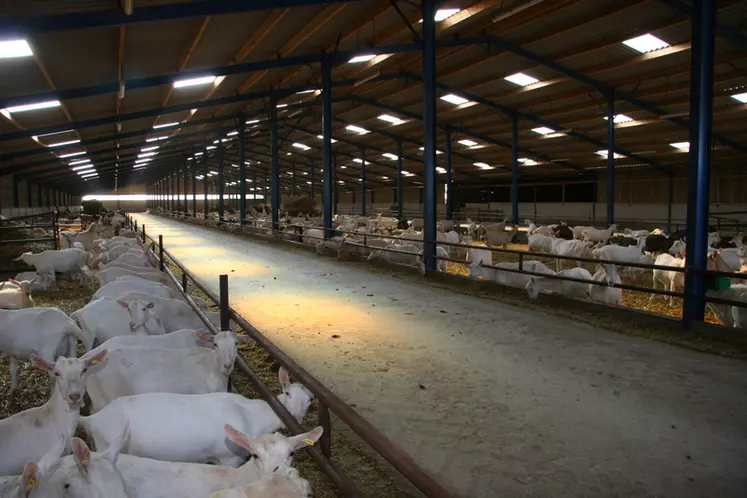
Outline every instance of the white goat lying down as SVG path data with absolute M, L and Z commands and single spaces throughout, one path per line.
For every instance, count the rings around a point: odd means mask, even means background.
M 75 359 L 59 358 L 56 363 L 47 362 L 35 354 L 31 356 L 31 361 L 37 368 L 50 374 L 55 380 L 55 386 L 51 398 L 44 405 L 23 411 L 0 421 L 0 438 L 3 450 L 0 454 L 0 475 L 22 474 L 25 463 L 39 460 L 57 440 L 60 434 L 64 434 L 68 440 L 72 437 L 78 424 L 79 409 L 83 402 L 87 377 L 104 367 L 108 352 L 104 350 L 87 359 Z
M 249 456 L 244 449 L 227 447 L 221 423 L 229 423 L 252 437 L 271 433 L 283 427 L 283 423 L 265 401 L 248 399 L 241 395 L 221 392 L 204 394 L 149 393 L 118 398 L 94 415 L 80 418 L 80 424 L 98 448 L 110 445 L 118 436 L 123 426 L 128 425 L 131 433 L 125 450 L 128 454 L 165 461 L 204 463 L 213 463 L 238 468 Z M 290 382 L 288 372 L 282 367 L 278 375 L 284 391 L 277 398 L 300 424 L 314 396 L 301 384 Z M 195 427 L 189 438 L 184 437 L 184 427 Z M 159 419 L 164 423 L 153 423 Z
M 289 467 L 279 470 L 255 482 L 234 488 L 219 491 L 212 496 L 218 495 L 222 498 L 270 497 L 275 498 L 306 498 L 312 496 L 312 492 L 310 483 L 301 477 L 295 468 Z
M 531 299 L 536 299 L 540 291 L 546 290 L 550 290 L 554 293 L 581 299 L 586 297 L 588 290 L 588 284 L 572 281 L 541 277 L 531 277 L 529 281 L 526 285 L 526 289 Z M 585 268 L 573 268 L 555 273 L 558 276 L 564 276 L 577 279 L 592 280 L 592 276 Z
M 28 281 L 29 280 L 18 281 L 14 279 L 9 279 L 8 281 L 0 283 L 0 308 L 9 309 L 21 309 L 35 306 L 30 294 L 32 285 L 36 280 Z
M 199 394 L 215 392 L 226 392 L 229 377 L 233 370 L 239 342 L 247 341 L 246 336 L 238 336 L 231 332 L 221 332 L 212 337 L 214 344 L 214 349 L 201 348 L 176 350 L 133 347 L 113 350 L 108 359 L 108 368 L 90 377 L 87 387 L 92 404 L 91 413 L 95 413 L 117 398 L 151 392 L 193 394 Z
M 120 455 L 117 466 L 126 484 L 129 498 L 205 498 L 218 491 L 248 485 L 290 467 L 295 451 L 315 443 L 323 433 L 322 427 L 317 427 L 309 432 L 290 437 L 277 434 L 264 435 L 257 438 L 251 438 L 229 425 L 225 424 L 225 435 L 229 440 L 255 456 L 238 468 L 190 463 L 165 462 L 124 454 Z M 201 430 L 201 425 L 196 430 Z

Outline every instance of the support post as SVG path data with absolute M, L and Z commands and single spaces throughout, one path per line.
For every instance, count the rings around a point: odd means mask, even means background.
M 225 182 L 224 175 L 223 144 L 219 141 L 216 152 L 217 159 L 218 175 L 217 196 L 218 194 L 218 212 L 220 221 L 224 221 L 225 208 L 224 199 Z
M 396 202 L 397 208 L 397 218 L 400 223 L 403 219 L 403 199 L 404 195 L 403 176 L 402 172 L 403 170 L 403 151 L 402 140 L 397 140 L 397 176 L 396 180 L 397 188 L 397 198 Z
M 422 28 L 423 99 L 424 157 L 424 185 L 423 189 L 424 197 L 424 263 L 426 272 L 436 271 L 436 243 L 436 158 L 436 72 L 435 15 L 438 2 L 434 0 L 421 0 L 421 12 L 423 21 Z
M 170 205 L 171 199 L 170 184 L 170 180 L 168 177 L 164 180 L 166 199 L 166 210 L 169 211 L 171 210 L 171 203 Z
M 331 63 L 329 59 L 325 58 L 322 64 L 322 133 L 323 188 L 323 218 L 324 240 L 330 238 L 332 225 L 332 189 L 333 175 L 331 133 L 332 135 L 332 113 L 331 100 L 332 96 L 331 73 Z
M 51 206 L 50 193 L 51 190 L 49 186 L 48 185 L 45 187 L 46 193 L 46 206 L 49 207 Z
M 18 176 L 14 174 L 12 179 L 13 181 L 13 204 L 14 208 L 19 208 L 20 206 L 19 180 Z
M 615 160 L 614 156 L 615 140 L 615 125 L 614 121 L 615 113 L 615 101 L 614 90 L 610 90 L 609 94 L 607 95 L 608 101 L 607 107 L 608 121 L 607 139 L 608 143 L 607 178 L 607 224 L 612 225 L 614 221 L 615 187 L 614 181 L 615 179 Z
M 181 190 L 180 171 L 178 167 L 174 172 L 174 177 L 175 187 L 174 194 L 175 198 L 174 203 L 174 210 L 178 213 L 181 208 L 181 201 L 180 196 Z
M 445 166 L 446 171 L 445 194 L 445 216 L 447 220 L 451 220 L 453 216 L 454 199 L 453 190 L 452 163 L 452 131 L 447 129 L 446 134 L 445 153 L 446 157 Z
M 691 329 L 694 323 L 703 321 L 705 310 L 705 271 L 707 267 L 707 246 L 709 211 L 709 202 L 713 93 L 715 32 L 715 3 L 710 0 L 695 0 L 693 5 L 692 28 L 690 113 L 690 141 L 688 183 L 687 250 L 683 326 L 687 329 Z
M 219 284 L 220 316 L 221 331 L 225 331 L 229 330 L 230 319 L 229 310 L 228 280 L 228 276 L 224 274 L 219 276 Z
M 209 215 L 209 202 L 208 197 L 209 189 L 208 164 L 207 153 L 200 156 L 202 158 L 203 174 L 203 195 L 204 193 L 203 202 L 203 211 L 204 219 L 207 220 Z
M 511 116 L 512 120 L 512 167 L 511 171 L 512 175 L 511 192 L 512 214 L 512 223 L 515 227 L 519 222 L 518 177 L 519 175 L 519 165 L 518 156 L 519 152 L 518 137 L 518 117 L 516 113 Z
M 240 213 L 239 217 L 239 221 L 242 226 L 246 223 L 246 161 L 245 138 L 245 130 L 246 126 L 244 117 L 240 115 L 237 120 L 238 131 L 239 149 L 239 209 Z
M 367 212 L 367 204 L 366 206 L 367 198 L 366 192 L 367 188 L 366 186 L 367 182 L 367 167 L 366 150 L 364 147 L 362 150 L 361 181 L 361 212 L 362 216 L 366 216 Z
M 278 156 L 279 152 L 278 147 L 278 130 L 277 107 L 277 97 L 273 94 L 270 100 L 270 109 L 269 114 L 271 129 L 271 192 L 272 230 L 279 230 L 280 187 Z
M 162 273 L 164 270 L 164 259 L 163 242 L 163 238 L 162 234 L 159 234 L 158 238 L 159 254 L 159 268 Z
M 28 178 L 26 181 L 26 191 L 27 203 L 27 207 L 33 207 L 32 184 L 31 182 Z
M 197 190 L 196 167 L 196 163 L 197 161 L 195 157 L 191 162 L 190 169 L 192 184 L 192 217 L 195 218 L 197 217 Z

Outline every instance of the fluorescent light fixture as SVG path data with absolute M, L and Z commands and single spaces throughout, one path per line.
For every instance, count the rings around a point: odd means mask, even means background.
M 81 152 L 70 153 L 57 156 L 60 158 L 66 158 L 73 157 L 86 154 L 86 151 L 79 151 Z
M 238 135 L 239 132 L 237 131 L 232 131 L 227 133 L 227 136 L 233 136 Z
M 339 167 L 341 168 L 339 169 L 345 169 L 348 167 L 344 165 L 343 165 Z
M 622 123 L 629 122 L 633 121 L 633 118 L 627 116 L 627 115 L 622 114 L 618 114 L 614 116 L 613 122 L 617 124 Z M 604 117 L 605 120 L 608 120 L 608 117 Z
M 282 104 L 278 104 L 277 103 L 276 108 L 283 108 L 288 107 L 289 104 L 285 103 L 280 103 Z
M 177 80 L 173 82 L 173 88 L 179 88 L 195 86 L 204 85 L 212 83 L 217 77 L 208 75 L 209 76 L 205 76 L 192 78 L 187 79 Z
M 81 140 L 77 139 L 78 140 L 73 140 L 61 142 L 56 143 L 47 145 L 47 147 L 51 147 L 50 148 L 68 145 L 79 143 L 80 143 Z
M 599 155 L 605 158 L 609 157 L 608 156 L 608 150 L 604 149 L 606 150 L 599 150 L 594 153 L 598 155 Z M 614 153 L 614 158 L 620 158 L 624 157 L 624 156 L 618 153 Z
M 364 129 L 364 128 L 353 125 L 347 125 L 346 128 L 348 130 L 362 135 L 365 134 L 369 133 L 369 130 Z
M 742 103 L 747 103 L 747 93 L 743 93 L 739 94 L 735 94 L 730 97 Z
M 169 138 L 169 136 L 163 136 L 159 137 L 155 137 L 146 139 L 146 143 L 147 141 L 148 143 L 157 141 L 164 140 Z
M 160 147 L 158 146 L 151 146 L 149 147 L 143 148 L 142 147 L 141 152 L 147 152 L 151 151 L 156 150 Z
M 142 158 L 151 157 L 157 155 L 157 152 L 148 152 L 144 153 L 138 154 L 138 158 L 140 159 Z
M 537 128 L 532 129 L 532 131 L 538 134 L 545 135 L 547 135 L 555 132 L 556 131 L 548 127 L 539 127 Z
M 414 176 L 414 174 L 408 171 L 402 170 L 403 177 L 404 176 L 409 177 Z
M 98 173 L 94 173 L 96 172 L 85 175 L 81 175 L 81 178 L 88 178 L 97 177 L 98 175 Z
M 207 145 L 206 150 L 213 150 L 217 148 L 216 146 L 210 145 L 212 146 L 208 146 Z
M 196 151 L 195 156 L 199 156 L 203 155 L 203 152 L 197 152 Z
M 131 168 L 134 170 L 146 167 L 147 164 L 136 164 Z
M 539 163 L 531 159 L 526 158 L 525 157 L 523 161 L 521 161 L 524 166 L 535 166 L 539 164 Z
M 641 53 L 646 53 L 671 46 L 668 43 L 650 34 L 647 34 L 621 42 L 625 45 Z
M 527 86 L 539 82 L 539 80 L 531 76 L 527 75 L 523 73 L 518 73 L 511 75 L 504 78 L 506 80 L 520 86 Z
M 64 130 L 60 131 L 47 133 L 45 134 L 41 134 L 35 137 L 39 138 L 56 135 L 75 132 L 74 131 L 73 129 L 67 129 L 69 130 Z
M 446 169 L 442 167 L 438 167 L 437 165 L 436 170 L 439 174 L 443 174 L 446 173 Z
M 94 168 L 94 166 L 90 164 L 86 164 L 86 165 L 74 167 L 73 166 L 72 171 L 78 171 L 89 170 Z
M 444 154 L 443 153 L 443 152 L 439 150 L 436 150 L 436 155 Z M 424 151 L 424 147 L 420 147 L 419 149 L 420 151 Z
M 69 163 L 67 163 L 71 166 L 74 166 L 82 164 L 88 163 L 92 160 L 90 159 L 84 159 L 80 160 L 76 160 Z
M 9 40 L 0 42 L 0 59 L 23 57 L 34 55 L 26 40 L 22 39 L 18 40 Z
M 469 102 L 468 100 L 464 98 L 454 94 L 446 94 L 448 95 L 441 96 L 440 99 L 453 104 L 456 105 L 460 105 Z
M 461 10 L 457 8 L 448 8 L 446 9 L 441 9 L 437 10 L 434 16 L 434 22 L 440 22 L 457 13 Z M 424 20 L 420 19 L 419 23 L 422 23 Z
M 364 161 L 362 159 L 358 158 L 354 158 L 353 161 L 360 164 L 363 164 Z M 366 166 L 367 165 L 371 163 L 368 161 L 365 162 Z
M 210 173 L 214 175 L 217 175 L 220 174 L 216 171 L 211 170 Z
M 379 116 L 378 115 L 378 119 L 392 123 L 394 125 L 398 125 L 404 123 L 404 121 L 394 116 L 392 116 L 387 114 L 383 114 Z
M 344 184 L 344 181 L 340 180 L 338 180 L 338 184 Z
M 308 146 L 302 143 L 293 143 L 292 146 L 303 150 L 305 151 L 310 149 L 311 147 Z
M 399 157 L 395 154 L 391 153 L 383 153 L 382 155 L 387 158 L 393 160 L 397 160 L 398 158 Z
M 81 169 L 80 169 L 76 171 L 78 175 L 85 175 L 90 173 L 94 171 L 96 169 L 92 166 L 88 166 L 88 167 Z
M 680 150 L 685 151 L 689 151 L 690 147 L 690 143 L 688 142 L 679 142 L 675 143 L 670 143 L 669 145 L 674 148 Z
M 179 122 L 170 122 L 168 123 L 153 125 L 153 129 L 158 129 L 168 127 L 175 126 L 179 124 Z
M 302 94 L 306 94 L 313 93 L 317 91 L 317 89 L 308 89 L 310 90 L 305 90 L 297 92 L 296 93 L 300 95 Z
M 464 140 L 459 140 L 458 143 L 469 147 L 473 147 L 477 145 L 478 145 L 478 143 L 474 141 L 467 139 L 462 139 Z
M 472 164 L 482 170 L 489 170 L 494 169 L 494 167 L 489 165 L 489 164 L 482 162 L 479 162 Z
M 246 124 L 252 124 L 259 123 L 260 120 L 259 119 L 255 119 L 253 120 L 249 120 L 244 123 Z
M 35 110 L 47 109 L 48 108 L 58 107 L 62 104 L 57 100 L 53 100 L 51 101 L 46 101 L 30 104 L 9 107 L 4 110 L 10 113 L 17 113 Z
M 347 61 L 350 63 L 356 63 L 367 62 L 375 58 L 375 54 L 366 54 L 362 55 L 356 56 Z
M 317 135 L 317 137 L 318 139 L 323 140 L 323 135 Z M 331 143 L 336 143 L 337 141 L 336 139 L 332 138 L 331 139 Z

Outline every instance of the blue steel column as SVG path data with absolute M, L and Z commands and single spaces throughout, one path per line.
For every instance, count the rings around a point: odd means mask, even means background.
M 332 177 L 333 191 L 333 215 L 336 215 L 338 210 L 339 190 L 339 185 L 337 180 L 338 168 L 338 159 L 335 155 L 333 158 L 333 173 Z
M 397 163 L 397 176 L 396 180 L 397 184 L 397 218 L 400 222 L 403 218 L 403 198 L 404 194 L 403 189 L 403 152 L 402 141 L 398 139 L 397 146 L 397 154 L 398 158 Z
M 367 175 L 367 171 L 366 164 L 367 166 L 366 153 L 365 147 L 362 151 L 361 181 L 361 192 L 362 196 L 361 203 L 361 212 L 362 216 L 366 216 L 367 210 L 366 202 L 367 200 L 366 191 Z
M 693 5 L 692 26 L 690 117 L 690 143 L 688 181 L 687 255 L 686 264 L 685 294 L 683 314 L 683 324 L 686 329 L 692 328 L 693 324 L 704 319 L 705 303 L 702 299 L 705 294 L 704 276 L 701 272 L 706 269 L 708 229 L 713 93 L 715 30 L 715 5 L 711 0 L 695 0 Z
M 224 171 L 223 148 L 222 144 L 220 141 L 217 145 L 217 152 L 216 150 L 218 173 L 218 183 L 217 187 L 218 201 L 218 212 L 220 221 L 224 220 L 225 205 L 224 202 L 224 192 L 225 188 L 224 181 Z
M 239 198 L 240 224 L 243 225 L 246 223 L 246 161 L 245 140 L 245 130 L 246 126 L 244 117 L 239 115 L 238 122 L 239 157 Z
M 183 183 L 184 197 L 183 208 L 185 217 L 189 212 L 188 205 L 187 189 L 188 181 L 188 172 L 187 167 L 185 164 L 183 167 Z
M 322 133 L 323 149 L 322 153 L 323 163 L 323 218 L 324 238 L 327 239 L 331 236 L 332 220 L 332 148 L 331 144 L 332 124 L 331 93 L 332 95 L 331 74 L 331 64 L 329 59 L 325 58 L 322 65 Z
M 445 216 L 447 220 L 451 220 L 453 215 L 454 198 L 453 189 L 452 166 L 452 134 L 451 130 L 447 130 L 446 135 L 445 151 L 446 159 L 445 163 L 446 175 L 445 192 L 446 196 L 445 205 Z
M 204 154 L 200 156 L 202 160 L 203 170 L 202 176 L 203 174 L 203 209 L 204 219 L 208 220 L 209 210 L 208 194 L 209 192 L 208 161 L 207 154 Z
M 436 146 L 436 64 L 435 23 L 434 19 L 438 2 L 434 0 L 422 0 L 421 9 L 423 22 L 422 35 L 423 82 L 424 170 L 424 185 L 423 189 L 424 215 L 424 261 L 426 271 L 435 271 L 436 267 L 435 255 L 436 251 L 435 241 L 436 237 Z
M 518 225 L 519 221 L 518 183 L 519 169 L 519 165 L 518 156 L 519 152 L 518 137 L 518 116 L 515 114 L 512 115 L 512 167 L 511 171 L 512 175 L 511 193 L 512 213 L 512 224 Z
M 271 127 L 271 195 L 272 225 L 273 230 L 279 230 L 280 189 L 279 169 L 278 158 L 279 153 L 278 146 L 278 130 L 277 107 L 277 99 L 274 94 L 270 100 L 270 108 L 269 115 Z
M 607 107 L 608 121 L 607 139 L 608 143 L 607 178 L 607 221 L 608 225 L 614 224 L 615 184 L 614 186 L 615 174 L 615 161 L 614 156 L 615 134 L 615 125 L 614 121 L 615 111 L 615 101 L 614 90 L 610 90 L 608 96 L 608 103 Z

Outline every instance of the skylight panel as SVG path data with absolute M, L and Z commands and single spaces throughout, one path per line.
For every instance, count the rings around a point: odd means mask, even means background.
M 623 114 L 616 114 L 614 117 L 613 121 L 616 125 L 617 124 L 634 121 L 633 120 L 633 118 Z M 608 121 L 608 117 L 605 116 L 604 119 Z
M 50 101 L 46 101 L 35 103 L 16 106 L 9 107 L 4 110 L 10 113 L 17 113 L 50 108 L 59 107 L 61 104 L 59 100 L 54 100 Z
M 305 145 L 307 144 L 299 143 L 293 143 L 292 146 L 303 150 L 305 151 L 310 149 L 312 147 Z
M 73 166 L 72 171 L 81 171 L 94 169 L 94 166 L 91 164 L 86 164 L 86 165 L 74 167 Z
M 527 75 L 523 73 L 518 73 L 505 77 L 504 79 L 515 84 L 523 87 L 539 82 L 539 80 L 531 76 Z
M 210 173 L 214 175 L 217 175 L 220 174 L 216 171 L 211 170 Z
M 548 127 L 538 127 L 531 130 L 534 132 L 541 135 L 546 135 L 551 134 L 555 132 L 556 131 Z
M 739 94 L 735 94 L 730 97 L 742 103 L 747 103 L 747 93 L 743 93 Z
M 323 140 L 323 135 L 317 135 L 317 137 L 318 139 Z M 331 143 L 336 143 L 337 141 L 336 139 L 332 138 L 331 139 Z
M 353 125 L 347 125 L 346 128 L 347 130 L 363 135 L 369 133 L 369 130 Z
M 173 88 L 182 88 L 187 87 L 204 85 L 208 84 L 213 83 L 216 77 L 211 75 L 206 76 L 177 80 L 173 82 Z
M 478 143 L 472 140 L 466 139 L 462 139 L 464 140 L 459 140 L 458 143 L 469 147 L 473 147 L 478 145 Z
M 464 98 L 454 94 L 446 94 L 448 95 L 441 96 L 440 99 L 455 105 L 460 105 L 469 102 L 468 100 Z
M 23 39 L 16 40 L 0 41 L 0 59 L 24 57 L 34 55 L 27 41 Z
M 203 154 L 203 152 L 197 152 L 193 155 L 198 156 L 202 156 Z
M 347 62 L 349 63 L 356 63 L 367 62 L 375 58 L 375 54 L 365 54 L 363 55 L 359 55 L 352 58 Z
M 446 9 L 438 9 L 434 16 L 434 22 L 440 22 L 457 13 L 461 10 L 457 8 L 448 8 Z M 419 21 L 419 24 L 423 22 L 422 17 Z
M 363 164 L 364 161 L 362 159 L 358 158 L 354 158 L 353 161 L 354 162 L 361 164 Z M 366 166 L 367 165 L 371 163 L 368 161 L 365 162 Z
M 383 153 L 382 156 L 392 160 L 397 160 L 398 158 L 399 157 L 395 154 L 391 153 Z
M 47 147 L 54 148 L 54 147 L 58 147 L 68 145 L 79 143 L 82 141 L 78 139 L 74 140 L 66 141 L 63 142 L 59 142 L 47 145 Z
M 625 45 L 641 53 L 646 53 L 671 46 L 668 43 L 651 34 L 650 33 L 621 42 Z
M 80 151 L 78 152 L 70 153 L 62 155 L 57 156 L 62 159 L 66 158 L 73 157 L 86 154 L 86 151 Z
M 524 159 L 519 161 L 525 166 L 535 166 L 539 164 L 539 163 L 532 159 L 524 158 L 522 158 Z
M 404 121 L 397 117 L 386 114 L 383 114 L 377 117 L 380 120 L 386 121 L 393 124 L 394 125 L 398 125 L 404 123 Z
M 482 162 L 479 162 L 472 164 L 482 170 L 489 170 L 494 169 L 494 166 L 492 166 L 486 163 Z
M 156 150 L 160 147 L 158 146 L 149 146 L 151 147 L 146 147 L 141 149 L 141 152 L 149 152 L 155 150 Z
M 157 129 L 169 127 L 178 125 L 180 123 L 176 122 L 170 122 L 168 123 L 153 125 L 153 129 Z
M 674 148 L 679 150 L 680 151 L 689 151 L 690 147 L 690 143 L 688 142 L 679 142 L 675 143 L 670 143 L 669 145 Z

